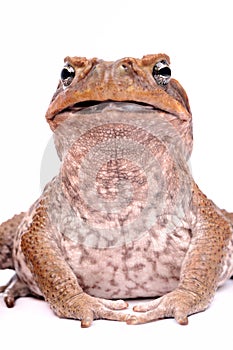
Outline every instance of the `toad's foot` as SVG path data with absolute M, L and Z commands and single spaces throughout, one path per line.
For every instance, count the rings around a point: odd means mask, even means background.
M 127 314 L 116 310 L 122 310 L 127 308 L 128 304 L 122 300 L 112 301 L 104 299 L 92 297 L 83 292 L 65 301 L 61 302 L 57 308 L 57 305 L 50 304 L 51 307 L 58 316 L 63 318 L 69 318 L 81 320 L 81 327 L 85 328 L 90 327 L 94 319 L 105 319 L 119 321 L 126 321 L 130 316 Z
M 198 295 L 192 292 L 180 289 L 177 289 L 155 300 L 134 306 L 133 310 L 137 312 L 144 312 L 144 314 L 137 315 L 133 315 L 126 320 L 127 324 L 131 325 L 145 323 L 165 318 L 174 317 L 179 324 L 184 325 L 188 325 L 188 315 L 204 310 L 208 305 L 204 304 L 200 299 Z
M 3 297 L 6 304 L 9 308 L 13 307 L 15 304 L 15 300 L 20 297 L 26 297 L 24 296 L 32 295 L 32 293 L 26 285 L 20 280 L 19 279 L 17 275 L 15 274 L 8 283 L 4 286 L 0 286 L 0 293 L 3 293 Z

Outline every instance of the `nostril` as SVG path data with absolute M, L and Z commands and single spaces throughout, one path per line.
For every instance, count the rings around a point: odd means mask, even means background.
M 121 84 L 126 84 L 128 85 L 133 84 L 133 81 L 135 77 L 134 70 L 132 66 L 132 63 L 128 60 L 125 59 L 118 62 L 114 69 L 114 72 L 115 78 L 118 82 L 118 84 L 123 85 Z M 123 80 L 120 80 L 121 79 Z
M 134 60 L 131 58 L 127 58 L 127 57 L 123 59 L 122 59 L 117 62 L 117 66 L 123 71 L 130 71 L 134 70 Z
M 129 68 L 126 64 L 122 64 L 121 67 L 124 71 L 128 71 L 128 67 Z

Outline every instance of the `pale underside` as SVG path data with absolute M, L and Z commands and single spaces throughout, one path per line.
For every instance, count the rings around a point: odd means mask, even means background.
M 63 253 L 64 257 L 76 276 L 81 287 L 90 295 L 107 298 L 124 298 L 153 297 L 162 295 L 176 288 L 179 282 L 180 271 L 184 257 L 189 247 L 192 235 L 192 226 L 195 216 L 190 190 L 192 177 L 186 164 L 185 146 L 181 136 L 169 122 L 173 117 L 167 113 L 155 110 L 151 107 L 129 103 L 105 103 L 79 111 L 74 108 L 63 113 L 70 113 L 69 117 L 55 133 L 55 143 L 62 161 L 60 173 L 46 188 L 42 196 L 46 202 L 49 219 L 49 228 Z M 35 294 L 41 294 L 25 262 L 20 246 L 21 237 L 30 223 L 38 202 L 30 210 L 20 228 L 15 243 L 14 254 L 16 272 Z M 231 242 L 220 282 L 231 276 L 232 270 L 230 259 L 232 248 Z

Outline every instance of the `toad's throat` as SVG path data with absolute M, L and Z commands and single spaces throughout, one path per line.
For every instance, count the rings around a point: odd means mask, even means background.
M 160 140 L 160 144 L 166 144 L 168 148 L 185 150 L 186 149 L 183 145 L 184 140 L 172 122 L 175 118 L 172 114 L 143 103 L 138 103 L 129 101 L 125 102 L 105 101 L 106 102 L 90 101 L 78 103 L 64 109 L 57 116 L 59 123 L 54 135 L 56 145 L 59 156 L 66 153 L 71 145 L 84 138 L 84 134 L 87 139 L 81 147 L 80 145 L 80 149 L 83 153 L 88 143 L 95 145 L 101 142 L 116 140 L 121 148 L 123 153 L 136 149 L 131 144 L 134 137 L 136 144 L 143 145 L 147 148 L 152 146 L 152 140 Z M 123 147 L 120 140 L 132 140 Z M 104 150 L 108 150 L 107 144 Z

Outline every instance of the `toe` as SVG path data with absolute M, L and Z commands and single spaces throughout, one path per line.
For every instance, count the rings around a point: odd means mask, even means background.
M 7 307 L 10 308 L 14 307 L 15 304 L 15 300 L 14 296 L 10 295 L 6 295 L 5 297 L 4 295 L 4 301 Z
M 86 311 L 85 316 L 82 318 L 81 323 L 81 327 L 83 328 L 87 328 L 91 326 L 93 321 L 93 312 L 91 311 Z
M 133 311 L 138 312 L 145 312 L 155 309 L 159 304 L 161 300 L 161 297 L 160 299 L 156 299 L 152 301 L 146 302 L 139 304 L 138 304 L 133 307 Z
M 155 319 L 151 318 L 153 319 L 150 319 L 146 316 L 148 315 L 141 315 L 139 316 L 131 315 L 126 321 L 127 324 L 130 325 L 135 325 L 140 324 L 147 323 Z
M 181 325 L 187 325 L 188 323 L 188 319 L 187 315 L 183 313 L 179 310 L 175 310 L 174 313 L 174 317 L 177 322 Z
M 104 309 L 99 313 L 98 317 L 99 316 L 98 318 L 109 319 L 107 320 L 118 321 L 124 322 L 127 321 L 130 317 L 131 315 L 128 314 L 123 312 L 106 309 Z
M 81 326 L 82 328 L 86 328 L 90 327 L 93 321 L 90 317 L 88 317 L 81 320 Z
M 106 307 L 112 310 L 123 310 L 128 308 L 128 303 L 122 300 L 118 300 L 114 301 L 104 299 L 100 299 L 101 303 Z

